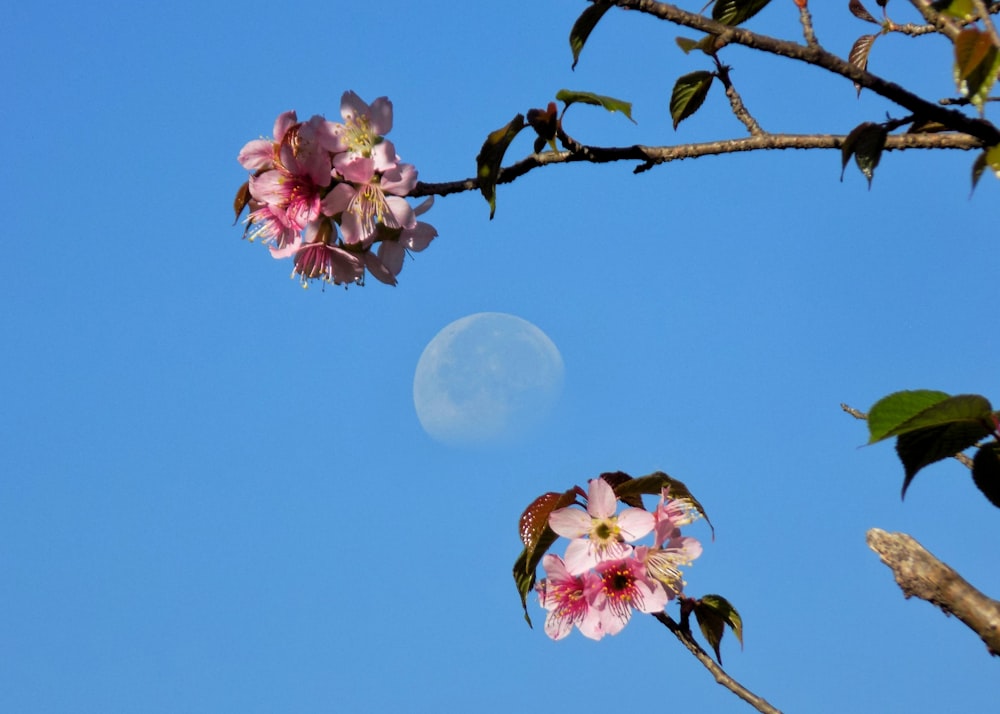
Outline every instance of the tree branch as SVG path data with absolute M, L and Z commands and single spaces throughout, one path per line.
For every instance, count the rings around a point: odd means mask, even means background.
M 535 169 L 548 165 L 580 162 L 605 163 L 620 161 L 637 161 L 642 162 L 634 171 L 639 173 L 662 163 L 705 156 L 764 150 L 799 149 L 839 149 L 847 137 L 842 135 L 764 134 L 752 137 L 672 146 L 582 147 L 580 151 L 549 152 L 531 155 L 501 170 L 498 176 L 497 184 L 509 183 Z M 890 135 L 887 139 L 885 150 L 930 149 L 972 150 L 980 147 L 980 141 L 972 136 L 948 133 Z M 436 183 L 420 182 L 408 195 L 414 197 L 434 195 L 441 196 L 479 189 L 480 183 L 475 177 L 462 180 Z
M 629 10 L 637 10 L 669 22 L 717 36 L 716 48 L 729 44 L 736 44 L 813 65 L 843 77 L 905 108 L 919 117 L 939 122 L 950 129 L 977 137 L 987 146 L 1000 145 L 1000 130 L 987 120 L 967 116 L 963 113 L 926 100 L 896 84 L 864 70 L 818 46 L 808 46 L 755 33 L 742 28 L 726 26 L 700 15 L 685 11 L 673 5 L 652 0 L 607 0 L 613 5 Z M 912 0 L 918 7 L 928 0 Z
M 723 670 L 701 647 L 691 636 L 690 632 L 682 627 L 667 614 L 662 613 L 653 613 L 654 617 L 667 627 L 682 644 L 686 647 L 713 676 L 717 683 L 728 689 L 739 697 L 764 714 L 782 714 L 779 710 L 762 698 L 747 689 Z
M 902 533 L 888 533 L 880 529 L 874 528 L 868 531 L 866 540 L 869 546 L 893 572 L 896 580 L 906 598 L 914 596 L 927 601 L 939 608 L 947 615 L 954 615 L 981 637 L 991 655 L 1000 655 L 1000 602 L 986 596 L 970 584 L 951 568 L 937 559 L 909 535 Z

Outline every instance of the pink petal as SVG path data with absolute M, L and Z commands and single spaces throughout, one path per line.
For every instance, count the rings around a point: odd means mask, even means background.
M 415 252 L 423 251 L 437 235 L 437 231 L 432 225 L 419 221 L 413 229 L 405 230 L 401 240 L 406 247 Z
M 597 555 L 592 547 L 592 542 L 587 539 L 574 539 L 568 544 L 564 557 L 564 561 L 569 572 L 574 575 L 579 575 L 586 572 L 596 565 L 598 561 Z
M 342 95 L 341 110 L 342 118 L 346 121 L 352 121 L 358 116 L 369 115 L 369 107 L 354 91 L 347 91 Z
M 385 135 L 391 131 L 393 123 L 393 107 L 391 101 L 386 97 L 378 97 L 371 105 L 369 111 L 370 123 L 373 133 L 380 135 Z
M 551 511 L 548 520 L 549 525 L 558 535 L 568 538 L 580 538 L 591 530 L 592 519 L 585 513 L 577 508 L 567 507 Z
M 405 248 L 399 241 L 381 241 L 378 251 L 378 257 L 386 268 L 395 275 L 398 275 L 402 269 L 405 256 Z
M 588 504 L 587 509 L 589 514 L 594 518 L 609 518 L 615 514 L 617 503 L 617 499 L 611 486 L 601 478 L 595 478 L 590 481 L 588 496 Z
M 644 536 L 654 529 L 655 523 L 655 518 L 652 513 L 638 508 L 626 508 L 618 517 L 617 521 L 620 528 L 626 541 L 634 541 Z
M 238 158 L 239 163 L 246 169 L 251 171 L 263 168 L 269 168 L 273 166 L 273 142 L 265 139 L 257 139 L 249 142 L 243 147 L 239 153 Z
M 324 198 L 321 203 L 321 210 L 324 215 L 330 216 L 334 216 L 345 211 L 357 192 L 355 188 L 345 183 L 340 183 L 333 188 Z
M 365 253 L 365 264 L 370 274 L 383 283 L 395 286 L 397 282 L 393 273 L 384 265 L 377 256 L 369 251 Z
M 289 129 L 297 123 L 297 116 L 295 110 L 290 110 L 279 115 L 276 120 L 273 129 L 273 135 L 275 142 L 280 143 Z

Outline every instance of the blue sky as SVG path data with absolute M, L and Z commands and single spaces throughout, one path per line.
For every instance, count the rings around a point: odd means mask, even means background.
M 633 176 L 629 165 L 548 167 L 500 189 L 495 220 L 478 193 L 442 198 L 427 216 L 440 238 L 403 268 L 398 287 L 302 289 L 232 222 L 231 196 L 245 177 L 235 154 L 286 109 L 337 118 L 342 91 L 393 99 L 396 149 L 428 182 L 466 178 L 485 135 L 565 87 L 630 99 L 637 125 L 595 108 L 573 107 L 566 128 L 582 142 L 607 145 L 664 144 L 743 135 L 716 86 L 701 112 L 673 132 L 666 109 L 674 78 L 708 64 L 675 48 L 676 29 L 637 13 L 609 12 L 572 73 L 566 36 L 585 2 L 414 3 L 367 4 L 21 3 L 7 8 L 0 68 L 8 97 L 0 114 L 9 162 L 4 200 L 9 250 L 0 265 L 0 396 L 0 710 L 14 712 L 514 711 L 541 706 L 611 710 L 633 701 L 658 708 L 751 711 L 713 681 L 652 618 L 639 618 L 614 639 L 553 641 L 524 625 L 509 569 L 518 552 L 517 517 L 532 498 L 616 469 L 639 475 L 662 469 L 690 485 L 717 527 L 688 575 L 688 594 L 723 593 L 744 615 L 746 648 L 722 645 L 729 673 L 785 711 L 981 711 L 995 704 L 995 666 L 974 634 L 923 602 L 906 601 L 863 539 L 868 527 L 907 531 L 987 593 L 1000 593 L 992 546 L 998 516 L 957 463 L 931 466 L 899 500 L 902 472 L 889 444 L 862 449 L 866 429 L 838 409 L 841 401 L 863 408 L 898 388 L 996 394 L 996 182 L 988 175 L 969 199 L 970 154 L 889 154 L 870 189 L 852 166 L 841 184 L 838 153 L 773 153 L 687 161 Z M 422 432 L 412 404 L 412 376 L 423 347 L 445 324 L 480 310 L 512 313 L 536 324 L 552 338 L 566 362 L 563 399 L 533 438 L 501 448 L 461 449 L 438 444 Z M 858 123 L 901 112 L 819 71 L 733 49 L 725 58 L 748 105 L 768 131 L 846 133 Z M 945 41 L 886 37 L 876 43 L 871 68 L 934 98 L 953 94 Z M 841 6 L 815 9 L 819 41 L 843 54 L 867 27 Z M 800 38 L 793 4 L 775 1 L 750 24 L 769 34 Z M 889 3 L 895 20 L 912 20 L 904 3 Z

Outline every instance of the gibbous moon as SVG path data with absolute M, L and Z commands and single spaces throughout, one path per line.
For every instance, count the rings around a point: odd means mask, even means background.
M 509 443 L 524 437 L 543 422 L 557 401 L 562 387 L 564 366 L 560 352 L 546 334 L 530 322 L 509 314 L 485 312 L 466 316 L 444 327 L 425 348 L 417 364 L 413 387 L 414 402 L 418 418 L 425 431 L 435 440 L 452 445 L 476 445 Z

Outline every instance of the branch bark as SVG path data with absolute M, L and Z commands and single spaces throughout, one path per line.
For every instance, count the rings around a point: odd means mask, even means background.
M 533 170 L 547 165 L 579 162 L 602 163 L 621 161 L 637 161 L 642 163 L 634 170 L 639 173 L 659 164 L 705 156 L 764 150 L 801 149 L 839 149 L 847 137 L 842 135 L 762 134 L 744 138 L 672 146 L 584 147 L 575 152 L 549 152 L 531 155 L 512 165 L 503 168 L 498 175 L 497 184 L 509 183 Z M 974 150 L 982 146 L 978 139 L 970 135 L 948 133 L 889 135 L 885 150 L 934 149 Z M 479 181 L 475 177 L 461 180 L 435 183 L 419 182 L 409 196 L 416 197 L 435 195 L 441 196 L 479 189 Z
M 868 531 L 866 540 L 869 546 L 893 572 L 896 580 L 906 598 L 914 596 L 927 601 L 939 608 L 947 615 L 954 615 L 980 636 L 991 655 L 1000 656 L 1000 601 L 989 598 L 969 583 L 950 567 L 936 558 L 909 535 L 902 533 L 888 533 L 880 529 L 874 528 Z
M 750 691 L 729 675 L 704 650 L 691 636 L 690 632 L 683 628 L 666 613 L 653 613 L 654 617 L 667 627 L 671 632 L 699 661 L 713 676 L 717 683 L 728 689 L 739 697 L 764 714 L 782 714 L 779 710 L 764 699 Z

